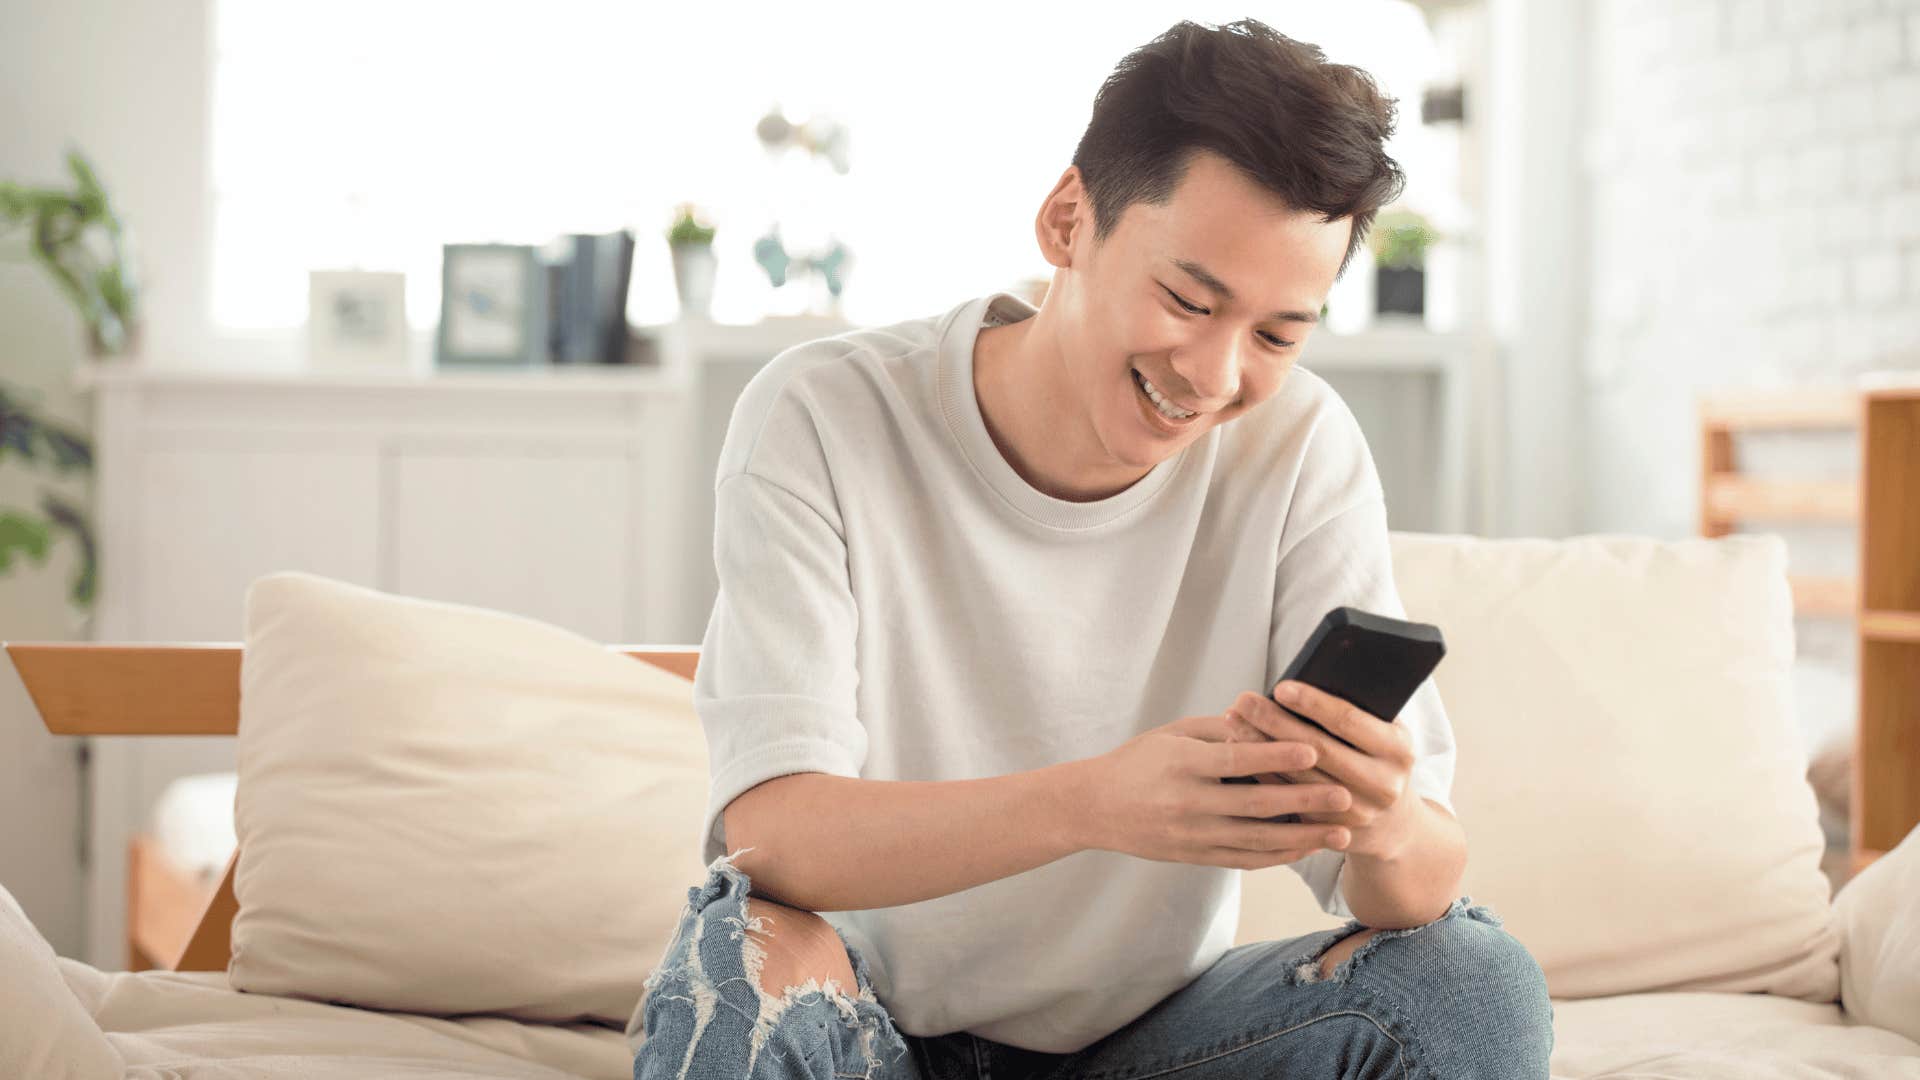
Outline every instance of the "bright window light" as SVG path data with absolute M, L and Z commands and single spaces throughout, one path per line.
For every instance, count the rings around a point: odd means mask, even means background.
M 1433 40 L 1417 10 L 1401 0 L 1246 4 L 1160 3 L 922 5 L 869 2 L 669 5 L 543 0 L 540 4 L 411 0 L 216 0 L 213 147 L 214 223 L 212 317 L 218 331 L 294 328 L 304 322 L 308 269 L 404 270 L 411 324 L 424 329 L 437 322 L 443 242 L 547 243 L 560 233 L 637 230 L 629 315 L 637 324 L 670 321 L 678 308 L 664 235 L 676 203 L 698 203 L 718 228 L 715 319 L 741 323 L 806 306 L 809 281 L 772 290 L 750 249 L 776 218 L 792 253 L 832 232 L 852 250 L 842 312 L 856 323 L 871 324 L 933 313 L 966 296 L 1046 273 L 1031 230 L 1040 202 L 1067 165 L 1101 81 L 1120 57 L 1184 17 L 1215 24 L 1250 15 L 1366 69 L 1401 101 L 1399 132 L 1389 150 L 1409 173 L 1408 203 L 1443 197 L 1455 165 L 1418 121 L 1420 93 L 1438 69 Z M 796 123 L 823 113 L 849 126 L 852 170 L 843 177 L 796 151 L 776 165 L 754 139 L 754 124 L 775 103 Z

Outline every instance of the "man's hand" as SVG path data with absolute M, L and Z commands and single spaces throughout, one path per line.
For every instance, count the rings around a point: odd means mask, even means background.
M 1340 698 L 1297 681 L 1283 680 L 1273 691 L 1281 703 L 1251 691 L 1241 694 L 1225 713 L 1238 741 L 1265 739 L 1308 744 L 1318 753 L 1315 768 L 1258 775 L 1264 783 L 1278 777 L 1293 783 L 1332 783 L 1345 787 L 1352 795 L 1352 806 L 1342 811 L 1325 810 L 1300 813 L 1302 822 L 1347 825 L 1351 831 L 1348 853 L 1393 859 L 1403 852 L 1412 838 L 1419 797 L 1411 790 L 1410 775 L 1416 756 L 1409 733 L 1400 725 L 1374 716 Z M 1320 727 L 1299 718 L 1306 715 Z
M 1079 847 L 1111 850 L 1152 860 L 1252 869 L 1292 862 L 1323 848 L 1345 849 L 1352 835 L 1341 823 L 1279 823 L 1272 818 L 1314 810 L 1337 811 L 1349 805 L 1350 793 L 1339 784 L 1255 785 L 1222 784 L 1220 778 L 1272 770 L 1311 769 L 1317 759 L 1311 746 L 1278 744 L 1267 740 L 1233 739 L 1225 715 L 1188 716 L 1137 735 L 1106 754 L 1072 763 L 1078 778 L 1072 803 L 1082 827 Z

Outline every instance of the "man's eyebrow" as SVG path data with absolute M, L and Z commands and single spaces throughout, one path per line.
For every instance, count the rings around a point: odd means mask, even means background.
M 1181 258 L 1173 258 L 1173 264 L 1200 282 L 1225 300 L 1232 302 L 1235 298 L 1233 291 L 1221 280 L 1197 262 Z M 1279 311 L 1270 313 L 1269 318 L 1284 321 L 1293 321 L 1315 324 L 1319 322 L 1319 316 L 1316 312 L 1300 311 Z

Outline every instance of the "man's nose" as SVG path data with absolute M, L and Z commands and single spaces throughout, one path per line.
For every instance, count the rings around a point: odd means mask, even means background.
M 1186 382 L 1188 392 L 1197 403 L 1218 407 L 1234 399 L 1238 395 L 1241 363 L 1241 347 L 1229 333 L 1219 333 L 1190 347 L 1176 351 L 1171 360 L 1172 369 Z

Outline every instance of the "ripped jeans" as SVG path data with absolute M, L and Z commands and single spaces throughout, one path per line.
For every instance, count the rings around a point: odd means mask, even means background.
M 673 941 L 649 978 L 637 1016 L 648 1033 L 635 1058 L 634 1080 L 836 1080 L 1138 1080 L 1170 1076 L 1185 1080 L 1275 1077 L 1435 1080 L 1546 1080 L 1553 1041 L 1553 1010 L 1542 969 L 1491 909 L 1461 896 L 1433 923 L 1376 932 L 1326 977 L 1320 963 L 1330 947 L 1364 927 L 1359 921 L 1285 940 L 1250 943 L 1230 949 L 1202 974 L 1120 1029 L 1074 1053 L 1046 1053 L 998 1043 L 963 1032 L 923 1037 L 900 1033 L 872 989 L 867 960 L 841 936 L 857 980 L 855 992 L 811 979 L 775 998 L 759 986 L 765 946 L 747 935 L 749 879 L 725 855 L 711 863 L 705 885 L 693 887 Z

